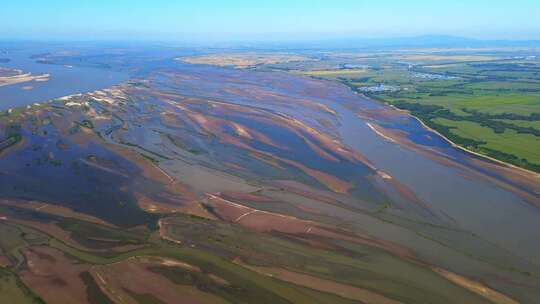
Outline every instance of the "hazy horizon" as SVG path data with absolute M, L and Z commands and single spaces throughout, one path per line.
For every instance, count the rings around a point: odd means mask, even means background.
M 349 39 L 394 38 L 429 35 L 447 35 L 487 40 L 540 40 L 540 4 L 532 0 L 500 1 L 454 1 L 450 3 L 434 3 L 426 0 L 373 2 L 345 0 L 338 1 L 300 0 L 293 2 L 280 0 L 256 2 L 241 0 L 223 2 L 207 1 L 192 2 L 159 0 L 150 2 L 144 1 L 78 1 L 54 0 L 45 2 L 32 0 L 21 3 L 5 3 L 0 13 L 0 40 L 16 39 L 39 40 L 141 40 L 164 41 L 250 41 Z

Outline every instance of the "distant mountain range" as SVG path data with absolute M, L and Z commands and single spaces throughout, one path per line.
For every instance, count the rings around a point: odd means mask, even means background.
M 424 35 L 420 36 L 385 38 L 347 38 L 343 37 L 337 38 L 306 38 L 265 40 L 247 39 L 226 41 L 226 37 L 221 41 L 212 42 L 203 40 L 193 41 L 188 39 L 171 41 L 161 40 L 95 40 L 67 41 L 56 40 L 52 41 L 36 40 L 0 40 L 0 50 L 16 47 L 44 45 L 57 46 L 72 46 L 76 45 L 82 47 L 98 46 L 105 47 L 134 47 L 138 48 L 145 47 L 155 47 L 162 51 L 164 47 L 175 49 L 180 48 L 203 48 L 207 50 L 260 50 L 275 51 L 298 50 L 321 50 L 334 49 L 339 50 L 378 49 L 415 48 L 471 48 L 494 47 L 540 47 L 540 40 L 486 40 L 447 35 Z

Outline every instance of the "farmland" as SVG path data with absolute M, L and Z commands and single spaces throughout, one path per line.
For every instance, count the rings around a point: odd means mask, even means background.
M 451 50 L 424 50 L 377 54 L 357 56 L 353 54 L 326 54 L 325 59 L 317 65 L 296 66 L 292 67 L 294 73 L 300 73 L 313 77 L 330 79 L 344 83 L 355 91 L 409 112 L 455 143 L 465 148 L 529 170 L 540 172 L 540 161 L 537 154 L 540 137 L 540 62 L 536 56 L 514 56 L 511 50 L 491 50 L 455 51 Z M 352 66 L 363 65 L 362 69 L 348 68 Z M 536 54 L 536 50 L 529 50 L 530 54 Z

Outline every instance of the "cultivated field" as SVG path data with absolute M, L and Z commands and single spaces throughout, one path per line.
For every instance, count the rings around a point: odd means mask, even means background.
M 340 81 L 358 92 L 408 111 L 455 143 L 470 150 L 531 170 L 540 172 L 540 160 L 537 153 L 540 142 L 540 60 L 535 49 L 515 51 L 508 49 L 450 50 L 425 50 L 399 51 L 357 56 L 353 54 L 333 53 L 325 54 L 325 60 L 312 64 L 289 66 L 297 73 Z M 285 69 L 288 65 L 279 65 L 273 68 Z
M 178 60 L 193 64 L 201 64 L 223 66 L 232 66 L 238 68 L 246 68 L 259 65 L 305 61 L 310 59 L 299 55 L 289 54 L 282 54 L 270 53 L 266 54 L 262 53 L 249 53 L 231 54 L 225 53 L 223 54 L 216 54 L 200 56 L 179 58 Z

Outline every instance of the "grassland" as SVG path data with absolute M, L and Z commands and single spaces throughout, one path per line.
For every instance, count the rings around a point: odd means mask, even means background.
M 449 128 L 449 132 L 456 136 L 473 140 L 477 142 L 482 143 L 474 147 L 479 152 L 483 152 L 492 150 L 497 151 L 511 151 L 515 154 L 525 156 L 527 160 L 533 163 L 540 163 L 540 140 L 536 135 L 519 133 L 511 129 L 507 129 L 502 133 L 496 133 L 490 128 L 484 127 L 477 123 L 466 121 L 457 121 L 441 118 L 433 119 L 435 123 Z
M 24 258 L 19 250 L 39 240 L 41 235 L 30 232 L 27 228 L 0 223 L 0 252 L 3 252 L 11 262 L 12 266 L 4 268 L 0 266 L 0 303 L 12 303 L 16 304 L 39 303 L 44 303 L 24 285 L 17 276 L 14 270 L 24 262 Z
M 22 304 L 45 303 L 30 292 L 20 281 L 15 274 L 9 271 L 0 268 L 0 303 Z
M 177 59 L 192 64 L 201 64 L 223 66 L 232 66 L 236 68 L 246 68 L 259 65 L 270 64 L 294 62 L 309 60 L 307 57 L 291 54 L 284 54 L 270 53 L 266 54 L 260 53 L 226 53 L 222 54 L 215 54 L 181 58 Z
M 358 288 L 380 295 L 406 303 L 422 302 L 427 299 L 440 303 L 444 303 L 451 298 L 467 301 L 482 301 L 467 292 L 456 289 L 445 281 L 422 268 L 367 246 L 355 245 L 335 251 L 320 250 L 292 242 L 288 235 L 276 233 L 269 235 L 262 235 L 228 224 L 182 216 L 172 219 L 170 228 L 176 238 L 189 245 L 193 245 L 197 248 L 203 248 L 221 254 L 223 258 L 238 259 L 250 265 L 276 271 L 284 269 L 296 274 L 303 274 L 303 278 L 295 284 L 307 286 L 307 281 L 316 281 L 327 280 L 339 283 L 343 286 Z M 410 276 L 423 278 L 414 283 L 407 280 Z M 418 298 L 420 293 L 423 299 Z
M 352 77 L 350 76 L 357 76 L 359 77 L 367 73 L 369 71 L 366 69 L 351 69 L 349 70 L 317 70 L 304 72 L 303 74 L 311 76 L 320 77 L 328 77 L 337 76 L 341 77 L 346 76 Z
M 44 231 L 22 225 L 17 221 L 31 216 L 42 221 L 54 220 L 60 222 L 59 226 L 70 231 L 73 239 L 90 238 L 98 228 L 92 223 L 45 214 L 29 214 L 27 210 L 10 207 L 0 210 L 12 219 L 1 225 L 2 233 L 11 237 L 2 239 L 2 249 L 20 262 L 18 266 L 2 272 L 0 287 L 5 289 L 10 299 L 22 299 L 20 303 L 41 303 L 16 276 L 15 272 L 27 271 L 27 249 L 43 253 L 34 257 L 30 269 L 51 269 L 48 263 L 58 263 L 66 268 L 66 273 L 73 273 L 75 268 L 81 270 L 80 280 L 84 283 L 89 303 L 106 303 L 108 297 L 101 291 L 126 281 L 114 272 L 121 268 L 132 272 L 139 257 L 160 257 L 189 264 L 201 271 L 156 265 L 145 268 L 146 274 L 174 284 L 169 288 L 179 288 L 178 292 L 187 288 L 195 288 L 191 292 L 203 293 L 233 303 L 352 303 L 364 294 L 366 303 L 415 303 L 430 299 L 439 303 L 452 303 L 451 299 L 458 299 L 472 303 L 489 303 L 482 298 L 456 286 L 430 270 L 403 260 L 371 247 L 356 245 L 341 249 L 336 242 L 336 250 L 318 249 L 297 243 L 289 235 L 277 233 L 263 235 L 234 225 L 187 215 L 177 215 L 167 221 L 167 228 L 173 238 L 179 241 L 181 245 L 162 240 L 157 232 L 147 236 L 145 247 L 122 252 L 112 250 L 99 252 L 84 250 L 70 245 Z M 107 238 L 122 240 L 133 233 L 115 228 L 101 227 L 100 233 L 105 233 Z M 159 292 L 140 294 L 133 290 L 124 291 L 131 297 L 146 302 L 161 297 Z M 44 252 L 60 252 L 73 262 L 68 263 L 58 254 L 49 257 Z M 109 282 L 119 282 L 102 286 L 95 272 Z M 413 283 L 408 280 L 409 275 L 418 279 Z M 44 244 L 52 249 L 44 251 Z M 25 279 L 30 280 L 29 276 L 26 272 Z M 90 269 L 91 275 L 83 269 Z M 279 275 L 265 275 L 274 272 Z
M 455 143 L 468 149 L 532 171 L 540 172 L 540 159 L 538 155 L 540 144 L 540 61 L 533 59 L 491 55 L 446 54 L 425 54 L 387 55 L 369 59 L 361 59 L 358 63 L 369 63 L 369 67 L 361 72 L 349 69 L 305 70 L 304 74 L 314 77 L 327 78 L 343 82 L 354 90 L 408 111 Z
M 171 270 L 160 273 L 176 283 L 180 282 L 184 285 L 193 285 L 202 290 L 212 293 L 236 303 L 252 303 L 256 301 L 260 303 L 285 303 L 289 302 L 298 303 L 313 303 L 314 299 L 319 299 L 314 303 L 352 303 L 345 299 L 307 289 L 297 288 L 263 276 L 237 266 L 227 260 L 194 248 L 172 246 L 159 241 L 151 248 L 133 251 L 110 257 L 105 257 L 82 251 L 68 246 L 52 238 L 50 245 L 84 262 L 99 265 L 106 265 L 123 261 L 135 256 L 158 256 L 170 258 L 196 265 L 206 273 L 211 273 L 223 278 L 232 285 L 227 288 L 217 286 L 204 274 L 191 274 L 186 279 L 186 272 Z
M 151 270 L 159 276 L 163 276 L 180 287 L 192 286 L 201 292 L 214 295 L 233 303 L 342 303 L 346 304 L 354 302 L 335 295 L 319 292 L 311 289 L 294 286 L 265 276 L 236 265 L 227 259 L 190 246 L 176 246 L 160 240 L 157 234 L 146 240 L 148 247 L 124 252 L 89 252 L 68 245 L 61 240 L 47 234 L 20 224 L 12 224 L 10 219 L 8 224 L 1 224 L 2 234 L 9 237 L 2 237 L 2 249 L 15 259 L 20 259 L 20 266 L 14 267 L 9 270 L 0 269 L 0 300 L 7 299 L 1 303 L 43 303 L 16 277 L 15 272 L 27 269 L 26 260 L 22 253 L 27 247 L 47 245 L 79 261 L 76 265 L 93 265 L 104 267 L 118 263 L 130 263 L 129 258 L 144 256 L 159 256 L 186 262 L 200 268 L 204 271 L 200 273 L 188 272 L 168 267 L 156 266 Z M 80 275 L 85 285 L 89 303 L 106 303 L 107 297 L 100 291 L 99 282 L 94 278 L 85 272 Z M 24 218 L 28 211 L 11 209 L 2 209 L 3 214 L 9 214 L 10 218 Z M 81 227 L 88 227 L 89 223 L 82 221 L 55 217 L 56 220 L 71 222 L 70 226 Z M 48 263 L 54 258 L 45 256 L 40 260 L 33 261 L 32 267 L 43 268 L 39 263 Z M 122 238 L 127 233 L 117 229 L 106 228 L 110 231 L 106 237 L 114 238 L 113 231 Z M 71 232 L 80 237 L 92 231 L 88 229 L 76 229 Z M 201 219 L 186 217 L 182 220 L 187 224 L 197 224 Z M 150 298 L 159 296 L 159 294 L 150 294 L 140 297 L 135 294 L 130 294 L 137 299 L 146 299 L 143 303 Z M 226 286 L 216 283 L 213 276 L 217 276 L 227 282 Z M 42 213 L 42 220 L 46 220 L 50 216 Z

